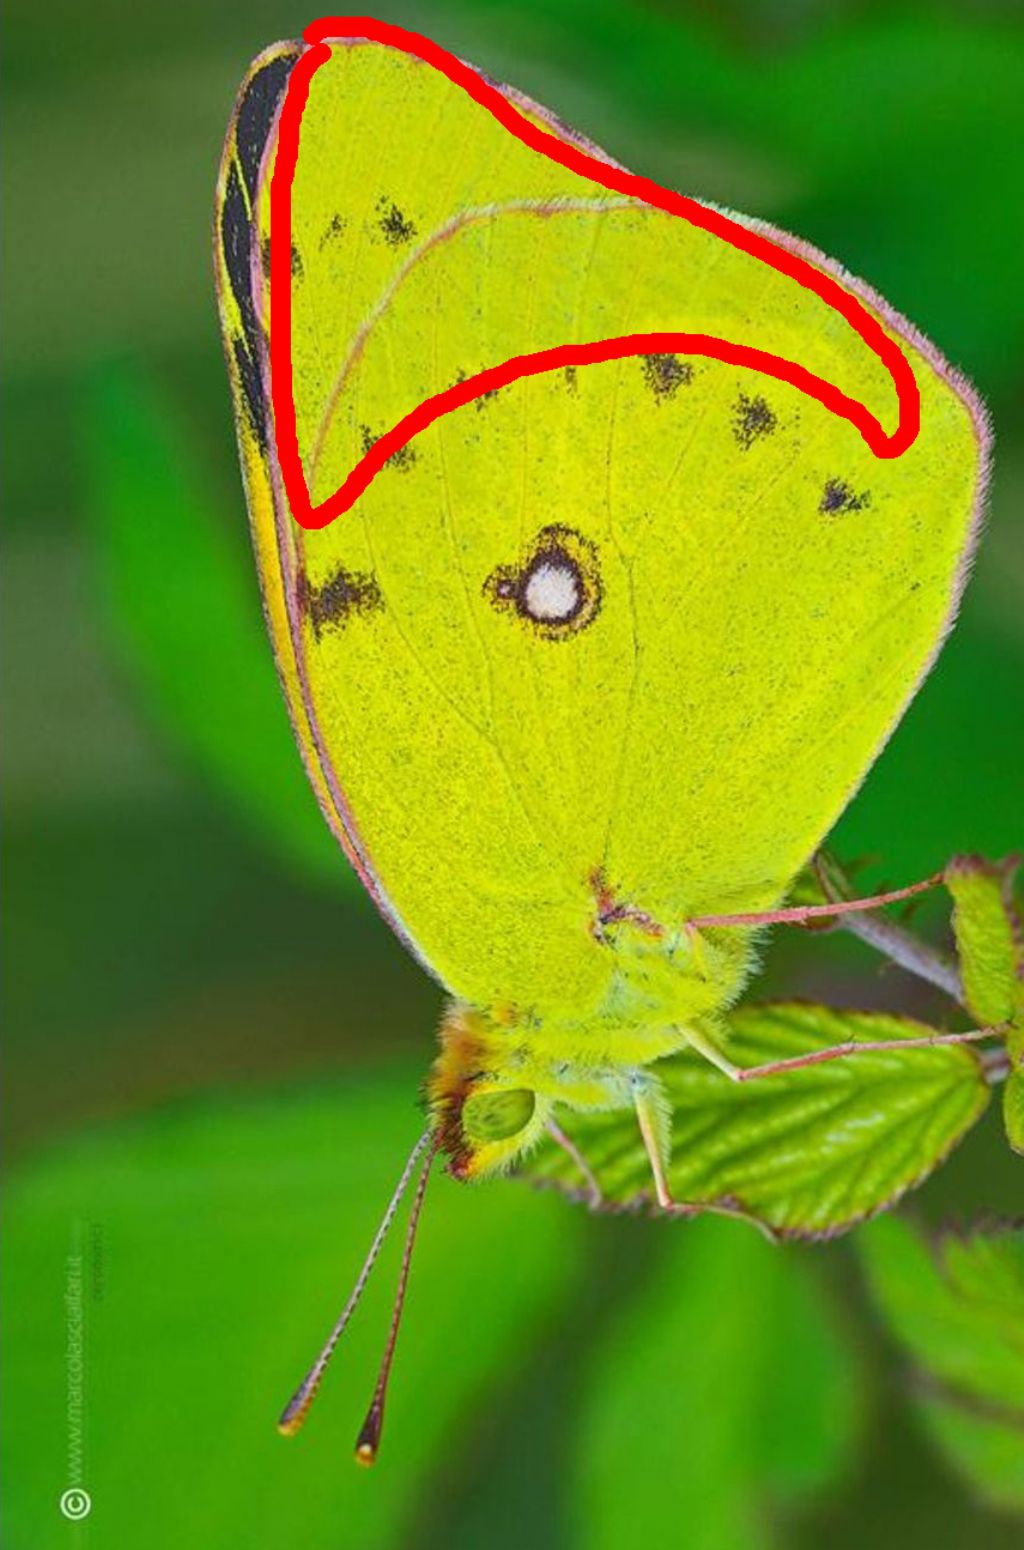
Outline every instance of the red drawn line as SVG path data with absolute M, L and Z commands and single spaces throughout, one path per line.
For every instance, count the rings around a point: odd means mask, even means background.
M 516 380 L 554 370 L 645 354 L 681 352 L 757 369 L 799 389 L 854 426 L 877 458 L 897 458 L 913 444 L 920 427 L 920 398 L 911 363 L 875 317 L 831 275 L 728 217 L 647 179 L 601 161 L 528 120 L 508 99 L 461 61 L 423 35 L 368 17 L 324 17 L 308 25 L 303 35 L 308 46 L 291 71 L 280 113 L 277 151 L 270 189 L 270 365 L 276 447 L 284 487 L 294 519 L 305 529 L 321 529 L 350 508 L 395 452 L 440 417 Z M 432 66 L 464 91 L 529 148 L 593 182 L 687 220 L 793 279 L 841 315 L 889 372 L 897 395 L 900 419 L 890 435 L 866 406 L 800 365 L 759 349 L 703 334 L 664 332 L 625 335 L 586 343 L 563 345 L 510 358 L 424 400 L 372 444 L 333 494 L 315 507 L 311 501 L 298 448 L 291 351 L 291 192 L 298 154 L 301 123 L 313 75 L 331 56 L 329 40 L 365 39 L 393 46 Z

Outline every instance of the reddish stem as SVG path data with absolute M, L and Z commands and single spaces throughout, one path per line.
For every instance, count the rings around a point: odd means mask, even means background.
M 852 1041 L 754 1067 L 736 1068 L 734 1081 L 743 1082 L 797 1070 L 854 1054 L 957 1045 L 999 1036 L 1005 1030 L 1006 1024 L 957 1033 L 935 1034 L 912 1038 L 898 1038 L 874 1041 Z

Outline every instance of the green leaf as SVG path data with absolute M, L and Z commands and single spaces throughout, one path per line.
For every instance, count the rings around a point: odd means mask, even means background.
M 1024 1154 L 1024 946 L 1014 904 L 1013 880 L 1019 861 L 1014 857 L 993 865 L 975 856 L 956 857 L 946 870 L 946 883 L 954 900 L 953 925 L 967 1006 L 982 1024 L 1010 1023 L 1005 1041 L 1012 1066 L 1004 1088 L 1003 1111 L 1007 1137 L 1013 1150 Z
M 920 1409 L 938 1443 L 987 1499 L 1024 1509 L 1024 1227 L 972 1232 L 964 1237 L 948 1233 L 929 1245 L 904 1222 L 889 1219 L 873 1224 L 858 1237 L 873 1292 L 894 1334 L 905 1347 L 917 1371 Z
M 780 1252 L 737 1224 L 705 1221 L 668 1236 L 665 1252 L 644 1294 L 629 1305 L 591 1358 L 571 1476 L 574 1517 L 587 1550 L 620 1550 L 620 1546 L 665 1544 L 665 1488 L 670 1481 L 674 1515 L 688 1550 L 758 1550 L 774 1542 L 771 1519 L 784 1508 L 790 1511 L 843 1474 L 857 1433 L 861 1401 L 853 1364 L 803 1260 L 795 1249 Z
M 97 1546 L 147 1545 L 147 1550 L 217 1550 L 236 1545 L 372 1550 L 407 1544 L 428 1481 L 463 1455 L 468 1430 L 496 1385 L 512 1381 L 539 1334 L 566 1304 L 570 1278 L 579 1274 L 580 1223 L 561 1203 L 497 1185 L 474 1189 L 436 1175 L 428 1189 L 396 1360 L 381 1457 L 371 1478 L 353 1462 L 352 1446 L 372 1389 L 390 1314 L 403 1228 L 388 1245 L 303 1432 L 294 1440 L 278 1437 L 275 1422 L 347 1295 L 421 1120 L 412 1105 L 419 1072 L 405 1069 L 269 1098 L 169 1109 L 52 1151 L 8 1183 L 5 1269 L 6 1397 L 18 1424 L 5 1430 L 8 1542 L 41 1550 L 67 1550 L 70 1529 L 56 1508 L 67 1472 L 65 1296 L 69 1253 L 83 1253 L 85 1334 L 83 1485 L 92 1493 Z
M 998 1509 L 1024 1513 L 1024 1413 L 1015 1421 L 975 1412 L 954 1401 L 926 1394 L 919 1401 L 920 1409 L 929 1430 L 940 1448 L 984 1500 Z
M 1008 1139 L 1012 1148 L 1019 1153 L 1024 1154 L 1024 1069 L 1018 1064 L 1011 1071 L 1005 1083 L 1003 1098 L 1003 1109 L 1005 1126 Z M 1017 1054 L 1018 1063 L 1021 1057 Z
M 820 1238 L 835 1235 L 890 1204 L 929 1175 L 984 1110 L 990 1094 L 979 1061 L 969 1046 L 864 1053 L 738 1085 L 689 1051 L 659 1062 L 656 1068 L 674 1112 L 669 1180 L 676 1201 L 743 1212 L 784 1236 Z M 907 1019 L 799 1004 L 744 1007 L 730 1015 L 730 1056 L 743 1067 L 794 1057 L 850 1040 L 859 1042 L 929 1036 L 929 1028 Z M 558 1120 L 595 1174 L 608 1207 L 641 1204 L 651 1199 L 650 1169 L 631 1110 L 587 1115 L 565 1110 Z M 548 1140 L 523 1166 L 525 1175 L 579 1192 L 580 1173 L 565 1152 Z
M 930 1243 L 902 1221 L 892 1218 L 873 1224 L 858 1237 L 874 1293 L 892 1329 L 926 1373 L 950 1387 L 987 1401 L 1012 1406 L 1019 1405 L 1024 1391 L 1024 1231 L 993 1234 L 976 1231 L 964 1239 L 950 1233 Z
M 251 822 L 295 862 L 343 883 L 354 875 L 330 835 L 305 778 L 273 667 L 272 654 L 262 626 L 255 569 L 241 531 L 246 523 L 240 482 L 232 503 L 240 529 L 239 541 L 232 542 L 217 501 L 205 484 L 192 446 L 173 407 L 135 370 L 121 363 L 91 375 L 82 399 L 81 430 L 100 586 L 117 645 L 160 719 Z
M 1024 1011 L 1024 988 L 1020 976 L 1022 953 L 1018 926 L 1013 911 L 1013 876 L 1018 863 L 1015 857 L 994 866 L 975 856 L 956 857 L 946 869 L 945 881 L 954 901 L 953 924 L 967 1007 L 983 1026 L 1007 1022 Z

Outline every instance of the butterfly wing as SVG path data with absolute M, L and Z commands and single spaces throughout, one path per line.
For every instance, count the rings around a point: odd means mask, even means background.
M 664 921 L 771 905 L 834 823 L 920 683 L 954 615 L 977 518 L 987 439 L 977 400 L 912 328 L 821 256 L 775 234 L 861 298 L 910 359 L 922 398 L 921 434 L 901 458 L 876 459 L 853 427 L 795 388 L 756 371 L 701 357 L 641 356 L 518 381 L 437 421 L 393 457 L 352 510 L 320 532 L 299 529 L 281 498 L 270 437 L 257 431 L 257 396 L 266 422 L 268 186 L 275 141 L 270 121 L 243 254 L 224 309 L 230 358 L 235 317 L 248 311 L 261 397 L 234 366 L 243 455 L 268 617 L 299 740 L 324 810 L 392 922 L 454 993 L 479 1004 L 581 1012 L 608 993 L 608 957 L 591 934 L 596 876 L 622 900 Z M 292 352 L 299 447 L 313 501 L 329 497 L 371 442 L 423 399 L 515 354 L 630 332 L 683 329 L 750 343 L 801 363 L 894 424 L 896 394 L 879 360 L 821 298 L 690 223 L 618 195 L 528 150 L 446 77 L 398 49 L 355 40 L 337 43 L 310 85 L 292 195 Z M 567 139 L 571 133 L 509 92 L 523 112 Z

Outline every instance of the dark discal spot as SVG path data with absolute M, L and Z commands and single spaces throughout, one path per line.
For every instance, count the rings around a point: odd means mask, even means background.
M 326 629 L 343 627 L 354 614 L 370 614 L 383 608 L 383 601 L 378 584 L 372 575 L 347 571 L 340 567 L 331 579 L 319 586 L 312 584 L 304 572 L 298 576 L 297 593 L 300 610 L 309 620 L 318 641 Z
M 327 244 L 334 241 L 341 236 L 344 231 L 346 223 L 340 213 L 335 213 L 319 240 L 318 248 L 322 251 Z
M 540 530 L 520 564 L 498 566 L 484 582 L 484 596 L 495 608 L 523 620 L 544 640 L 562 640 L 578 633 L 597 618 L 603 598 L 597 547 L 579 532 L 562 525 L 552 525 Z
M 643 373 L 646 385 L 659 402 L 674 396 L 680 386 L 691 383 L 693 376 L 693 367 L 672 354 L 653 354 L 641 357 Z
M 762 396 L 749 396 L 741 392 L 734 407 L 732 427 L 734 439 L 743 450 L 749 450 L 756 441 L 773 433 L 778 428 L 778 419 Z
M 841 480 L 833 478 L 826 481 L 819 506 L 819 512 L 823 514 L 834 514 L 861 511 L 870 504 L 870 491 L 855 492 L 850 485 Z
M 572 366 L 564 367 L 564 378 L 566 387 L 569 392 L 574 394 L 578 392 L 577 368 Z
M 394 202 L 386 196 L 382 196 L 377 205 L 379 219 L 377 224 L 389 246 L 396 247 L 408 242 L 416 233 L 417 229 L 414 223 L 405 217 Z
M 293 241 L 290 248 L 290 272 L 293 277 L 301 279 L 304 274 L 304 267 L 300 251 Z
M 401 447 L 386 460 L 386 466 L 402 471 L 408 470 L 417 460 L 417 454 L 415 448 L 407 443 Z M 370 451 L 379 438 L 373 434 L 368 426 L 362 425 L 360 429 L 362 448 L 364 454 Z
M 238 107 L 235 123 L 235 141 L 239 160 L 251 200 L 255 201 L 260 165 L 266 143 L 278 105 L 292 68 L 300 53 L 297 44 L 295 52 L 283 54 L 265 64 L 250 80 Z

